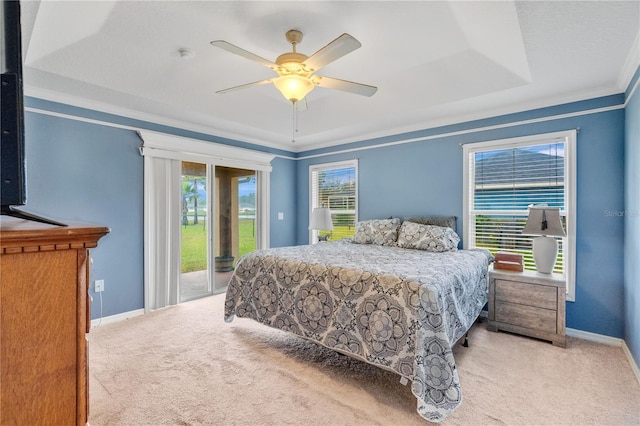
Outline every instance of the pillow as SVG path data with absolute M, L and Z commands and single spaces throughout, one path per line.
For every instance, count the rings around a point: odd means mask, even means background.
M 392 218 L 394 219 L 371 220 L 357 222 L 356 227 L 355 234 L 353 238 L 353 242 L 359 244 L 393 245 L 395 245 L 398 234 L 398 229 L 401 223 L 399 218 Z
M 411 222 L 405 220 L 400 228 L 397 243 L 397 247 L 407 248 L 437 252 L 456 251 L 460 238 L 452 228 L 432 225 L 427 225 Z
M 408 217 L 404 218 L 404 221 L 427 225 L 433 225 L 443 227 L 448 227 L 456 231 L 456 226 L 457 216 L 415 216 L 413 217 Z

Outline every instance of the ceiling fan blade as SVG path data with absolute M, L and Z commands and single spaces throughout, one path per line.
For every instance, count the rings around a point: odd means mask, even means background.
M 319 50 L 303 62 L 307 67 L 315 71 L 328 64 L 361 47 L 361 43 L 349 34 L 345 33 L 340 36 Z
M 230 92 L 247 88 L 254 86 L 262 85 L 266 84 L 271 83 L 273 79 L 265 79 L 267 80 L 263 80 L 245 84 L 225 89 L 220 90 L 215 92 L 217 94 L 224 94 Z
M 377 87 L 334 78 L 315 75 L 312 77 L 317 86 L 330 89 L 335 89 L 369 97 L 376 93 Z
M 277 64 L 270 61 L 248 51 L 227 42 L 222 40 L 217 40 L 209 42 L 214 46 L 218 47 L 229 52 L 243 57 L 258 63 L 264 66 L 274 70 L 278 68 Z

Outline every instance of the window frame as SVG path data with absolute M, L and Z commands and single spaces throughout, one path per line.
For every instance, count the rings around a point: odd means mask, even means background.
M 577 132 L 574 128 L 570 130 L 481 142 L 463 144 L 463 247 L 467 249 L 475 245 L 475 237 L 473 233 L 474 223 L 471 219 L 472 215 L 470 209 L 473 205 L 473 183 L 471 179 L 475 178 L 474 169 L 474 155 L 479 152 L 517 148 L 548 143 L 561 142 L 565 143 L 564 160 L 564 174 L 566 219 L 567 227 L 565 231 L 567 235 L 563 240 L 564 248 L 564 273 L 567 290 L 567 301 L 575 301 L 576 229 L 577 206 L 576 197 L 577 176 L 576 171 Z
M 309 210 L 308 215 L 309 219 L 308 223 L 310 223 L 312 214 L 314 208 L 319 207 L 317 200 L 314 196 L 314 181 L 313 176 L 314 172 L 325 170 L 340 168 L 353 167 L 354 169 L 355 191 L 355 205 L 354 226 L 358 219 L 358 212 L 359 200 L 358 192 L 359 188 L 358 175 L 358 159 L 350 159 L 352 160 L 347 160 L 329 163 L 315 164 L 309 166 Z M 318 230 L 309 230 L 309 240 L 310 244 L 316 244 L 317 242 Z

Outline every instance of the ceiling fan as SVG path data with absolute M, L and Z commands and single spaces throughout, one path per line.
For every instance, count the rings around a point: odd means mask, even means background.
M 319 69 L 362 46 L 355 38 L 348 34 L 343 34 L 325 46 L 309 57 L 296 51 L 296 46 L 302 41 L 303 33 L 297 30 L 289 30 L 286 34 L 286 39 L 292 46 L 292 52 L 283 53 L 273 62 L 222 40 L 211 41 L 212 45 L 258 63 L 275 71 L 279 76 L 268 79 L 241 85 L 217 91 L 220 94 L 255 86 L 273 83 L 286 99 L 295 104 L 303 99 L 316 86 L 344 91 L 365 96 L 372 96 L 377 91 L 377 87 L 313 74 Z

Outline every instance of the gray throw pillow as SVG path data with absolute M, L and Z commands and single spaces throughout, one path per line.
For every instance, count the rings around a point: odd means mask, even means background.
M 456 228 L 457 216 L 414 216 L 412 217 L 405 217 L 403 221 L 427 225 L 431 225 L 452 228 L 455 232 Z

